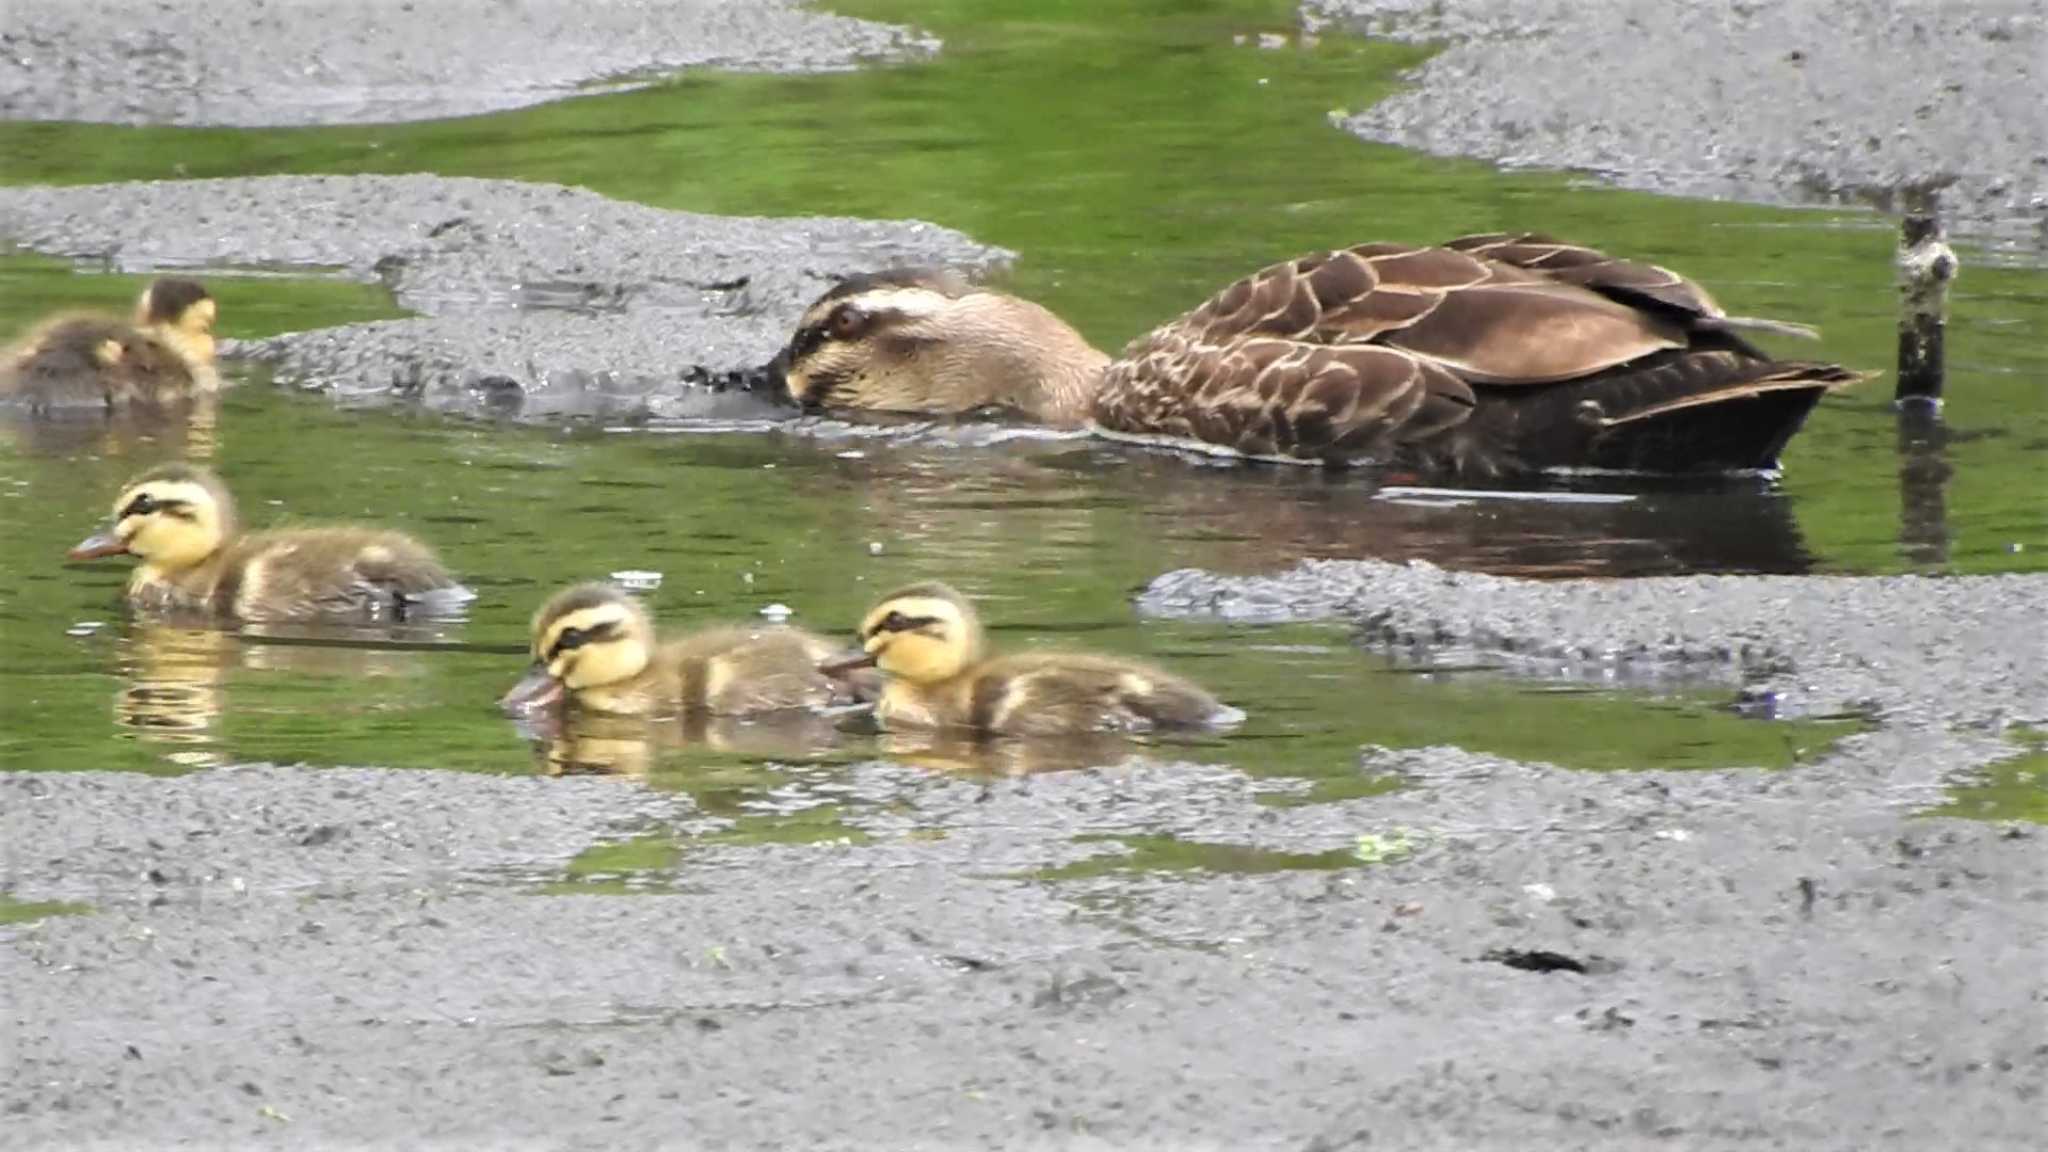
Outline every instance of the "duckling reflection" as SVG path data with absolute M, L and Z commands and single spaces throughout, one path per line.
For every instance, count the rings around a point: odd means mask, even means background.
M 896 729 L 879 732 L 874 738 L 878 753 L 889 760 L 930 771 L 973 777 L 1017 777 L 1108 767 L 1136 758 L 1187 759 L 1187 752 L 1178 745 L 1162 746 L 1146 739 L 1103 733 L 1073 734 L 1048 738 L 1020 738 L 977 736 L 941 729 Z
M 220 398 L 209 392 L 161 411 L 67 412 L 34 415 L 0 405 L 0 443 L 26 456 L 59 457 L 89 454 L 113 458 L 135 458 L 145 462 L 162 459 L 214 460 L 220 453 L 219 419 Z
M 214 767 L 226 762 L 225 754 L 214 746 L 223 709 L 226 668 L 234 658 L 235 646 L 233 635 L 209 629 L 148 624 L 140 626 L 123 646 L 119 666 L 124 683 L 114 699 L 114 722 L 143 742 L 172 746 L 165 757 L 178 765 L 195 768 Z
M 747 716 L 719 715 L 697 712 L 662 719 L 581 710 L 550 709 L 524 713 L 515 719 L 515 730 L 532 745 L 539 769 L 546 775 L 618 775 L 644 777 L 658 770 L 664 761 L 694 753 L 711 753 L 745 760 L 794 761 L 819 758 L 836 750 L 847 737 L 835 715 L 793 709 Z
M 377 646 L 377 641 L 404 640 L 407 634 L 397 630 L 349 637 L 329 636 L 345 643 L 323 642 L 308 628 L 285 634 L 290 642 L 280 642 L 279 630 L 252 626 L 239 632 L 191 624 L 139 619 L 122 647 L 118 670 L 124 682 L 114 699 L 114 722 L 141 740 L 177 746 L 166 758 L 185 767 L 212 767 L 228 762 L 228 754 L 218 747 L 220 722 L 228 703 L 225 683 L 235 667 L 360 681 L 422 677 L 427 671 L 425 651 Z

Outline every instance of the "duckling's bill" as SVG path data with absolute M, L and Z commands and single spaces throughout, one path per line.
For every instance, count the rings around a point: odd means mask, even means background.
M 88 537 L 72 547 L 67 553 L 67 559 L 74 561 L 97 559 L 117 555 L 126 554 L 129 550 L 127 542 L 119 534 L 115 527 L 111 526 Z
M 499 699 L 500 707 L 509 714 L 517 715 L 535 712 L 555 705 L 564 697 L 565 687 L 562 681 L 554 677 L 546 665 L 535 662 L 516 684 Z

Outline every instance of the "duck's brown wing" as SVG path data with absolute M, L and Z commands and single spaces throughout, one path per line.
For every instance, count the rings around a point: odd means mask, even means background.
M 1729 316 L 1702 287 L 1669 270 L 1531 233 L 1466 236 L 1433 248 L 1371 243 L 1275 265 L 1231 285 L 1193 311 L 1139 339 L 1106 372 L 1094 419 L 1107 433 L 1202 443 L 1250 454 L 1313 460 L 1427 459 L 1453 440 L 1460 460 L 1494 459 L 1488 470 L 1587 465 L 1590 450 L 1577 430 L 1727 404 L 1728 436 L 1744 442 L 1740 452 L 1685 453 L 1686 429 L 1677 425 L 1655 451 L 1619 453 L 1633 467 L 1691 470 L 1767 466 L 1818 396 L 1857 377 L 1831 365 L 1775 363 L 1733 331 L 1751 327 L 1812 336 L 1798 325 Z M 1741 405 L 1767 390 L 1811 393 L 1782 412 Z M 1477 387 L 1489 406 L 1513 405 L 1512 420 L 1470 424 Z
M 1475 402 L 1470 385 L 1542 384 L 1586 376 L 1689 342 L 1685 320 L 1631 305 L 1611 295 L 1509 262 L 1451 248 L 1369 244 L 1277 264 L 1231 285 L 1193 311 L 1134 342 L 1107 371 L 1095 421 L 1109 432 L 1197 439 L 1251 454 L 1331 459 L 1373 455 L 1461 423 Z

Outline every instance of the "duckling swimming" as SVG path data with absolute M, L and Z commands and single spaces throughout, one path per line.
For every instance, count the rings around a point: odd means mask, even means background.
M 861 649 L 837 659 L 825 669 L 836 674 L 872 666 L 887 681 L 875 712 L 885 726 L 965 729 L 987 734 L 1047 737 L 1106 732 L 1139 733 L 1164 729 L 1214 729 L 1239 723 L 1244 715 L 1188 681 L 1135 661 L 1083 653 L 1045 652 L 988 658 L 984 630 L 970 601 L 941 582 L 909 586 L 882 599 L 865 617 L 860 628 Z
M 566 697 L 583 710 L 628 715 L 710 714 L 735 715 L 847 705 L 873 698 L 880 686 L 871 678 L 834 678 L 821 672 L 818 665 L 835 651 L 834 644 L 801 629 L 778 625 L 713 627 L 666 643 L 658 642 L 650 615 L 638 600 L 617 586 L 589 582 L 564 589 L 541 606 L 531 624 L 534 663 L 525 676 L 500 699 L 505 710 L 518 712 L 550 705 Z
M 927 270 L 898 271 L 852 277 L 814 301 L 773 366 L 791 397 L 804 406 L 948 414 L 995 408 L 1055 426 L 1088 427 L 1107 437 L 1251 458 L 1321 464 L 1382 463 L 1424 472 L 1485 476 L 1587 468 L 1673 473 L 1769 470 L 1821 396 L 1864 378 L 1832 363 L 1773 360 L 1737 332 L 1744 327 L 1813 336 L 1801 326 L 1729 316 L 1702 288 L 1674 272 L 1533 234 L 1487 234 L 1425 247 L 1370 243 L 1276 264 L 1230 285 L 1197 308 L 1135 340 L 1113 361 L 1040 305 Z
M 9 352 L 0 367 L 0 402 L 21 404 L 36 412 L 73 409 L 163 408 L 215 391 L 219 384 L 212 331 L 218 315 L 217 303 L 200 283 L 188 279 L 168 278 L 156 280 L 140 295 L 132 320 L 90 313 L 61 315 L 46 321 Z
M 233 501 L 223 483 L 209 470 L 175 462 L 147 471 L 129 482 L 115 502 L 109 527 L 74 546 L 67 556 L 74 561 L 127 553 L 142 561 L 128 584 L 128 601 L 139 609 L 164 612 L 195 612 L 253 622 L 329 619 L 394 620 L 444 614 L 474 599 L 472 593 L 453 579 L 426 545 L 397 531 L 348 525 L 282 529 L 244 535 L 239 532 Z

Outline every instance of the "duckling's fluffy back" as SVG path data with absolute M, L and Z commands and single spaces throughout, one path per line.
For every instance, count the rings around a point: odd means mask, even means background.
M 1242 713 L 1225 705 L 1195 684 L 1150 665 L 1128 660 L 1080 653 L 1044 652 L 1001 657 L 974 670 L 966 701 L 968 725 L 987 732 L 1027 736 L 1071 735 L 1094 732 L 1145 732 L 1164 729 L 1202 729 L 1228 725 L 1242 719 Z
M 267 531 L 233 541 L 214 595 L 215 604 L 246 620 L 287 620 L 352 614 L 384 619 L 443 612 L 467 602 L 472 595 L 451 576 L 428 546 L 399 531 L 353 525 L 336 525 Z
M 819 672 L 818 667 L 835 653 L 836 645 L 813 633 L 787 626 L 719 626 L 694 633 L 663 645 L 655 664 L 674 680 L 672 697 L 688 709 L 731 715 L 788 709 L 829 707 L 872 700 L 880 687 L 872 677 L 840 682 Z
M 111 409 L 127 407 L 165 407 L 190 399 L 195 392 L 210 388 L 211 370 L 203 375 L 158 337 L 113 318 L 87 314 L 72 314 L 51 319 L 10 350 L 0 368 L 0 404 L 22 405 L 37 413 L 73 409 Z

